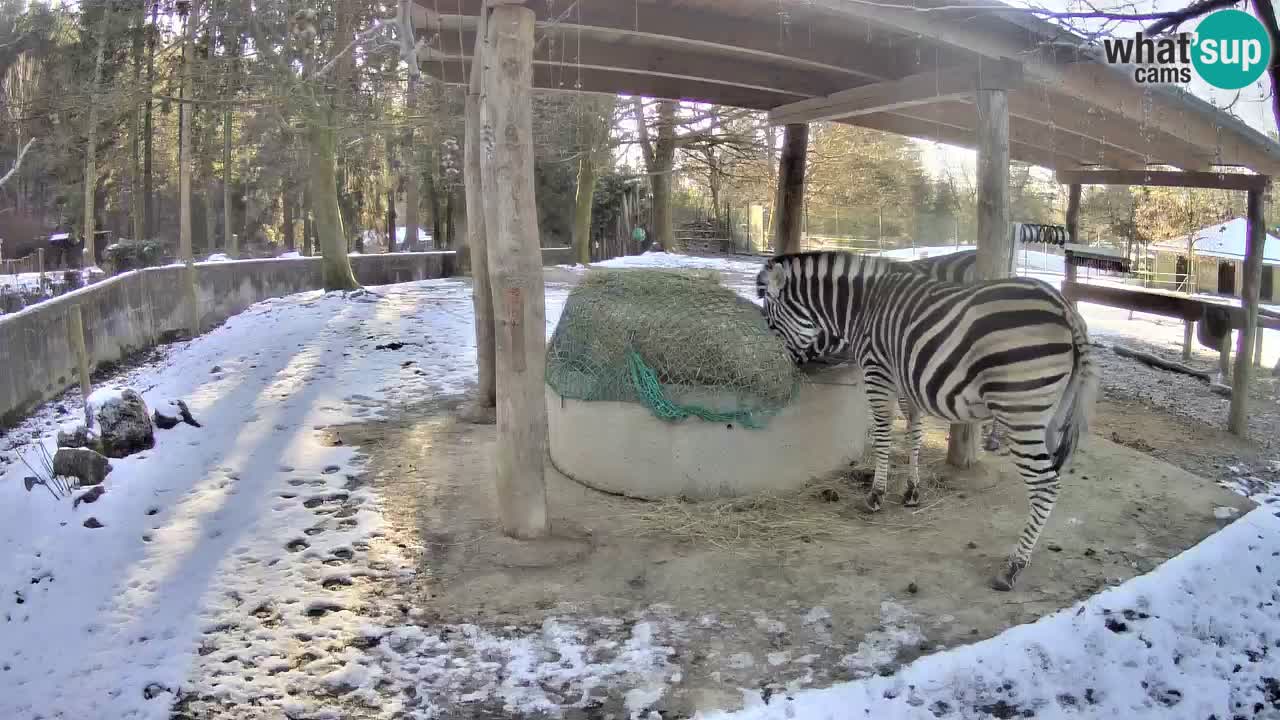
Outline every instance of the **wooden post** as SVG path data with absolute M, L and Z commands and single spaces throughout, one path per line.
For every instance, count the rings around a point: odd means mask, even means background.
M 1193 334 L 1194 322 L 1189 320 L 1184 320 L 1184 332 L 1182 352 L 1183 361 L 1190 360 L 1192 352 Z
M 786 124 L 779 168 L 779 176 L 777 196 L 778 219 L 774 241 L 775 253 L 780 254 L 801 252 L 802 246 L 802 227 L 807 151 L 809 128 L 807 124 Z
M 42 290 L 45 285 L 45 249 L 42 247 L 37 248 L 37 262 L 39 277 L 39 284 Z
M 1009 123 L 1007 90 L 997 89 L 979 89 L 977 93 L 977 254 L 976 273 L 979 280 L 994 279 L 1007 276 L 1013 247 L 1008 225 L 1009 185 Z M 979 425 L 952 424 L 950 433 L 947 460 L 953 466 L 966 469 L 977 460 Z
M 467 264 L 471 274 L 478 368 L 477 404 L 479 408 L 493 408 L 496 402 L 494 308 L 487 253 L 485 200 L 482 187 L 480 110 L 483 60 L 486 54 L 486 11 L 482 10 L 476 39 L 469 84 L 465 103 L 464 175 L 467 222 Z M 462 272 L 468 268 L 459 267 L 457 271 Z
M 545 353 L 545 302 L 534 188 L 531 107 L 535 12 L 523 6 L 499 5 L 492 9 L 488 22 L 481 97 L 482 183 L 486 212 L 487 255 L 494 303 L 497 394 L 497 496 L 502 526 L 507 535 L 522 539 L 543 537 L 549 532 L 544 473 L 547 433 L 544 393 Z
M 1262 368 L 1262 360 L 1263 340 L 1264 330 L 1260 328 L 1256 331 L 1253 356 L 1253 368 Z
M 89 365 L 81 306 L 77 304 L 72 306 L 68 311 L 68 339 L 73 352 L 76 356 L 78 372 L 84 406 L 85 424 L 86 428 L 93 429 L 93 419 L 88 400 L 91 391 Z
M 1248 419 L 1247 404 L 1252 375 L 1252 361 L 1251 354 L 1258 332 L 1258 309 L 1261 281 L 1262 264 L 1266 235 L 1264 190 L 1256 189 L 1248 191 L 1247 212 L 1247 242 L 1243 276 L 1242 301 L 1245 314 L 1245 323 L 1240 335 L 1232 388 L 1229 423 L 1229 432 L 1244 438 L 1248 433 Z
M 1078 244 L 1079 224 L 1079 216 L 1082 188 L 1081 184 L 1070 184 L 1068 188 L 1068 200 L 1065 223 L 1068 236 L 1068 242 L 1072 244 Z M 1066 283 L 1077 283 L 1077 267 L 1069 262 L 1068 254 L 1064 252 L 1064 278 Z M 1077 302 L 1072 298 L 1072 307 L 1078 307 Z

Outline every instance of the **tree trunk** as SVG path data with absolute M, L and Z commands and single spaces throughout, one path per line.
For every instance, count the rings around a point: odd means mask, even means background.
M 482 13 L 476 38 L 465 108 L 464 166 L 465 199 L 467 208 L 468 253 L 469 268 L 472 279 L 477 358 L 477 404 L 482 408 L 493 408 L 496 402 L 494 306 L 488 260 L 486 200 L 483 192 L 481 158 L 481 81 L 483 64 L 488 61 L 486 15 Z
M 223 200 L 222 204 L 224 244 L 230 257 L 238 258 L 240 254 L 240 244 L 238 234 L 232 232 L 232 182 L 231 178 L 232 160 L 232 112 L 228 109 L 223 112 Z M 287 217 L 285 222 L 291 222 L 291 217 Z M 287 193 L 284 198 L 287 207 Z M 291 216 L 291 207 L 288 211 Z
M 104 7 L 97 34 L 93 82 L 90 95 L 85 160 L 84 187 L 84 209 L 83 232 L 84 245 L 82 263 L 84 267 L 93 267 L 97 265 L 95 234 L 95 203 L 98 177 L 97 172 L 96 155 L 98 112 L 97 95 L 101 84 L 102 68 L 104 61 L 107 26 L 111 11 L 109 7 Z
M 147 34 L 147 99 L 145 103 L 143 138 L 144 145 L 143 156 L 143 221 L 143 238 L 152 239 L 156 227 L 155 218 L 154 173 L 153 168 L 154 103 L 151 99 L 151 92 L 154 87 L 154 71 L 156 47 L 156 38 L 158 34 L 158 13 L 160 3 L 154 3 L 151 8 L 151 22 Z
M 397 185 L 398 178 L 394 165 L 395 152 L 394 137 L 389 132 L 385 138 L 385 152 L 387 167 L 387 190 L 386 229 L 386 252 L 395 252 L 396 208 Z
M 287 178 L 281 178 L 281 197 L 283 221 L 282 228 L 282 234 L 285 250 L 290 252 L 295 250 L 295 238 L 294 197 Z
M 549 531 L 544 470 L 547 447 L 547 422 L 544 397 L 545 346 L 545 305 L 534 184 L 531 109 L 532 68 L 535 12 L 522 6 L 500 5 L 493 8 L 487 31 L 489 55 L 484 64 L 482 116 L 485 140 L 494 144 L 485 154 L 482 174 L 488 226 L 493 229 L 488 258 L 492 271 L 494 306 L 499 311 L 495 336 L 498 380 L 496 477 L 498 505 L 504 533 L 523 540 L 544 537 Z
M 432 227 L 431 242 L 433 248 L 438 248 L 442 231 L 440 201 L 435 180 L 435 171 L 437 156 L 431 148 L 426 148 L 425 171 L 423 175 L 425 195 L 430 209 Z M 417 249 L 422 250 L 428 249 L 424 246 Z
M 211 254 L 216 251 L 217 214 L 215 200 L 218 194 L 217 176 L 214 170 L 214 152 L 217 130 L 213 122 L 208 122 L 204 132 L 200 153 L 202 160 L 202 172 L 206 189 L 203 200 L 203 204 L 205 211 L 205 240 L 207 252 Z
M 650 143 L 647 120 L 644 113 L 641 99 L 637 96 L 633 102 L 633 112 L 650 182 L 652 197 L 651 204 L 652 236 L 663 251 L 674 250 L 674 239 L 671 204 L 672 173 L 677 139 L 675 133 L 676 110 L 678 105 L 675 101 L 665 100 L 659 102 L 657 127 L 658 135 L 656 143 Z
M 142 142 L 143 124 L 142 99 L 135 96 L 131 121 L 130 143 L 131 159 L 130 187 L 131 201 L 131 228 L 130 233 L 134 239 L 141 239 L 145 230 L 145 204 L 142 183 Z M 140 3 L 138 7 L 137 24 L 133 32 L 132 55 L 134 67 L 134 87 L 142 89 L 142 74 L 145 52 L 144 42 L 146 30 L 146 4 Z
M 326 291 L 355 289 L 359 287 L 351 268 L 337 193 L 336 142 L 333 113 L 325 113 L 325 117 L 310 122 L 308 135 L 311 147 L 310 186 L 315 229 L 317 233 L 319 247 L 323 260 L 323 284 Z
M 411 75 L 407 82 L 405 105 L 406 125 L 402 132 L 400 153 L 401 161 L 401 172 L 405 195 L 405 233 L 404 250 L 412 252 L 421 251 L 419 227 L 420 222 L 419 211 L 420 204 L 418 150 L 415 146 L 415 132 L 418 80 Z
M 195 41 L 195 34 L 198 24 L 200 5 L 199 0 L 192 0 L 185 22 L 181 95 L 183 102 L 179 103 L 180 124 L 179 171 L 179 259 L 188 260 L 193 258 L 191 207 L 191 187 L 193 170 L 191 118 L 194 107 L 188 102 L 193 97 Z
M 577 261 L 583 265 L 591 263 L 591 236 L 592 210 L 595 187 L 598 179 L 598 173 L 592 149 L 588 148 L 580 154 L 576 190 L 572 243 Z
M 313 253 L 313 242 L 314 232 L 313 228 L 312 197 L 311 183 L 309 179 L 305 186 L 303 197 L 303 247 L 302 254 L 310 257 Z M 308 165 L 309 175 L 311 174 L 311 169 Z

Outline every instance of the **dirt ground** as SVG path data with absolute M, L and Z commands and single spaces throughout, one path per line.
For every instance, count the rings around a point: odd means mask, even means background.
M 1221 527 L 1215 507 L 1246 509 L 1250 502 L 1146 453 L 1172 450 L 1186 429 L 1161 426 L 1156 413 L 1114 404 L 1103 406 L 1099 436 L 1086 442 L 1034 558 L 1015 593 L 994 593 L 986 584 L 1017 538 L 1027 507 L 1020 483 L 1008 459 L 994 456 L 972 471 L 942 478 L 945 427 L 930 427 L 925 459 L 928 493 L 916 511 L 894 502 L 873 517 L 861 510 L 868 468 L 857 466 L 794 497 L 689 505 L 627 500 L 586 489 L 548 467 L 547 482 L 556 537 L 533 545 L 506 540 L 496 528 L 491 463 L 494 427 L 460 421 L 455 403 L 444 402 L 398 420 L 334 429 L 348 445 L 360 445 L 371 461 L 369 477 L 383 495 L 392 541 L 421 558 L 406 595 L 427 623 L 471 623 L 490 628 L 537 627 L 549 616 L 584 622 L 605 616 L 629 623 L 655 618 L 674 629 L 675 651 L 684 672 L 662 707 L 676 717 L 741 703 L 741 689 L 787 692 L 887 671 L 928 652 L 991 637 L 1149 570 Z M 1168 447 L 1133 449 L 1153 436 L 1171 438 Z M 896 474 L 890 495 L 901 494 L 902 475 Z M 485 716 L 461 707 L 459 717 Z

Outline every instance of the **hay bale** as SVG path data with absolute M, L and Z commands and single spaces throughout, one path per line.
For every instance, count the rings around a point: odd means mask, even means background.
M 546 381 L 561 397 L 586 401 L 603 400 L 638 402 L 654 407 L 654 402 L 636 382 L 636 358 L 654 374 L 666 398 L 677 402 L 694 403 L 722 412 L 750 412 L 765 415 L 786 406 L 795 396 L 802 376 L 789 357 L 781 340 L 768 329 L 759 307 L 720 284 L 718 273 L 703 271 L 599 270 L 590 272 L 570 294 L 559 323 L 549 345 Z

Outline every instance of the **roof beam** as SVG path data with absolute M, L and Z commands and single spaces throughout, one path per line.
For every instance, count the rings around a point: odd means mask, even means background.
M 928 42 L 966 49 L 985 56 L 1017 58 L 1023 62 L 1028 76 L 1054 89 L 1116 113 L 1136 123 L 1151 126 L 1202 149 L 1213 149 L 1216 164 L 1242 165 L 1260 172 L 1280 174 L 1280 146 L 1239 120 L 1182 91 L 1161 87 L 1139 86 L 1126 71 L 1097 62 L 1060 62 L 1050 48 L 1037 46 L 1051 34 L 1005 33 L 983 27 L 982 23 L 960 23 L 940 12 L 922 12 L 908 7 L 838 0 L 812 0 L 812 7 L 832 18 L 858 18 L 890 31 L 916 33 Z M 1088 58 L 1088 51 L 1082 48 L 1079 55 Z M 1010 19 L 1018 11 L 1010 7 Z
M 879 67 L 868 67 L 866 54 L 848 52 L 848 37 L 818 28 L 805 30 L 803 37 L 793 37 L 761 24 L 758 18 L 733 17 L 664 3 L 660 6 L 645 3 L 579 2 L 566 18 L 549 11 L 550 3 L 529 3 L 538 15 L 537 31 L 555 30 L 573 36 L 626 36 L 653 46 L 666 46 L 675 49 L 700 49 L 740 57 L 750 55 L 767 62 L 783 64 L 797 69 L 844 73 L 852 84 L 859 80 L 876 81 L 892 74 L 892 63 Z M 482 0 L 439 0 L 440 12 L 425 26 L 438 25 L 442 35 L 461 30 L 474 30 Z
M 1269 176 L 1231 172 L 1193 172 L 1128 170 L 1062 169 L 1057 171 L 1057 181 L 1062 184 L 1148 186 L 1218 189 L 1226 190 L 1257 191 L 1264 190 L 1271 180 Z
M 802 100 L 773 109 L 770 113 L 770 122 L 774 124 L 804 123 L 838 119 L 879 112 L 893 111 L 913 106 L 971 97 L 978 89 L 1013 89 L 1022 83 L 1022 69 L 1020 64 L 1007 60 L 980 61 L 976 67 L 963 67 L 916 74 L 896 80 L 882 82 L 840 91 L 824 97 Z
M 673 81 L 692 80 L 766 90 L 796 97 L 808 97 L 824 94 L 851 84 L 851 77 L 846 73 L 765 62 L 757 57 L 737 58 L 699 48 L 673 49 L 668 46 L 644 46 L 626 36 L 609 41 L 594 35 L 579 36 L 570 28 L 558 28 L 542 33 L 534 51 L 534 63 L 559 66 L 566 78 L 572 78 L 579 68 L 608 69 L 648 74 L 668 78 Z M 470 55 L 475 45 L 475 32 L 468 30 L 442 33 L 432 38 L 429 47 L 454 58 Z
M 1063 136 L 1060 140 L 1050 140 L 1069 148 L 1073 144 L 1086 147 L 1081 137 L 1142 157 L 1143 165 L 1156 163 L 1173 165 L 1186 170 L 1208 170 L 1212 164 L 1210 156 L 1188 143 L 1154 128 L 1143 130 L 1133 128 L 1130 121 L 1114 113 L 1094 107 L 1077 98 L 1052 92 L 1046 87 L 1029 85 L 1008 95 L 1011 115 L 1049 128 L 1051 133 Z
M 965 129 L 908 116 L 891 113 L 876 113 L 837 121 L 843 123 L 921 139 L 930 140 L 971 149 L 975 147 L 975 136 L 971 129 Z M 1015 160 L 1033 164 L 1051 169 L 1080 167 L 1081 163 L 1076 159 L 1051 152 L 1044 148 L 1010 140 L 1010 155 Z
M 1066 142 L 1049 129 L 1033 123 L 1011 123 L 1009 133 L 1010 140 L 1025 147 L 1041 148 L 1051 155 L 1072 159 L 1073 165 L 1100 163 L 1110 167 L 1139 168 L 1145 165 L 1143 157 L 1119 149 L 1107 147 L 1090 139 L 1081 137 L 1075 142 Z M 917 118 L 928 123 L 945 125 L 967 133 L 976 133 L 977 109 L 972 103 L 954 101 L 927 106 L 922 106 L 895 111 L 897 115 Z
M 620 94 L 645 96 L 651 98 L 715 103 L 754 110 L 765 110 L 795 99 L 795 95 L 708 81 L 685 79 L 673 83 L 670 77 L 643 72 L 585 67 L 569 72 L 567 67 L 557 64 L 535 63 L 533 70 L 533 86 L 538 89 L 615 95 Z M 422 62 L 423 71 L 448 85 L 466 85 L 471 62 L 470 57 L 453 57 L 434 54 Z

